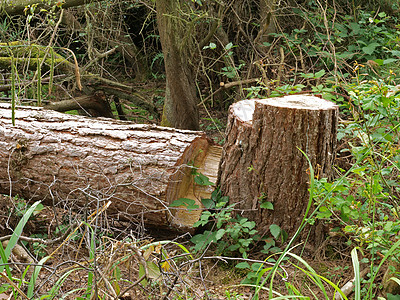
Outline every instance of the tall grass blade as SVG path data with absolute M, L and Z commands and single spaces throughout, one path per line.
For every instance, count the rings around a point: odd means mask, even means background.
M 12 250 L 17 243 L 19 238 L 22 233 L 24 227 L 31 216 L 32 214 L 35 210 L 37 206 L 41 201 L 37 201 L 25 212 L 15 229 L 4 252 L 5 257 L 4 259 L 2 258 L 3 263 L 7 263 L 7 262 Z M 4 266 L 0 266 L 0 272 L 3 272 L 4 268 Z
M 11 56 L 11 106 L 12 112 L 11 110 L 12 116 L 12 125 L 15 126 L 15 115 L 16 97 L 16 87 L 15 82 L 16 72 L 17 72 L 14 60 L 14 56 L 12 54 Z
M 41 80 L 41 71 L 40 54 L 40 49 L 37 45 L 36 49 L 37 47 L 37 106 L 41 106 L 41 92 L 42 90 L 41 85 L 42 87 Z M 42 58 L 45 59 L 45 58 L 46 57 Z
M 51 55 L 51 59 L 50 64 L 51 62 L 50 69 L 49 84 L 48 86 L 49 90 L 48 95 L 51 95 L 53 86 L 54 75 L 55 61 L 55 52 L 53 48 L 50 48 Z
M 380 269 L 387 259 L 392 256 L 395 251 L 400 247 L 400 240 L 399 240 L 388 250 L 386 254 L 383 258 L 373 274 L 372 275 L 370 279 L 370 283 L 369 288 L 367 294 L 368 295 L 371 293 L 375 279 L 375 278 L 378 274 Z
M 6 273 L 9 279 L 13 278 L 12 277 L 12 276 L 8 262 L 8 257 L 5 253 L 5 251 L 1 242 L 0 243 L 0 255 L 2 264 L 5 264 L 0 268 L 6 269 Z
M 77 271 L 83 269 L 81 268 L 77 268 L 68 271 L 62 275 L 54 285 L 50 291 L 48 295 L 40 297 L 42 298 L 40 299 L 45 299 L 49 297 L 50 295 L 50 299 L 54 299 L 57 295 L 59 290 L 64 282 L 72 272 Z
M 36 281 L 44 263 L 50 258 L 50 256 L 46 256 L 39 261 L 38 266 L 35 266 L 35 268 L 30 280 L 28 287 L 27 296 L 30 298 L 32 298 L 34 294 L 34 290 Z
M 361 295 L 360 272 L 360 268 L 357 251 L 357 248 L 355 248 L 351 251 L 351 255 L 353 267 L 355 278 L 354 282 L 355 288 L 355 300 L 361 300 Z

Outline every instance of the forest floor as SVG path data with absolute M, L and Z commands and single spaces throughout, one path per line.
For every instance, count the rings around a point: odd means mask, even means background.
M 114 289 L 120 291 L 127 289 L 118 299 L 251 299 L 254 292 L 253 288 L 246 286 L 241 286 L 240 282 L 246 277 L 246 272 L 235 268 L 237 262 L 213 258 L 206 258 L 214 254 L 208 253 L 201 259 L 192 263 L 188 269 L 179 273 L 179 282 L 175 284 L 173 291 L 168 298 L 163 298 L 168 287 L 162 284 L 134 285 L 130 284 L 139 280 L 140 274 L 138 266 L 140 262 L 137 257 L 133 257 L 122 264 L 123 259 L 129 251 L 127 246 L 134 238 L 137 244 L 144 244 L 169 239 L 173 239 L 189 249 L 191 247 L 187 235 L 181 238 L 173 234 L 152 230 L 135 237 L 138 233 L 135 225 L 116 221 L 103 219 L 101 227 L 102 237 L 97 243 L 102 246 L 96 255 L 96 264 L 100 271 L 97 275 L 98 293 L 103 295 L 111 288 L 106 285 L 110 284 Z M 56 284 L 63 274 L 72 271 L 66 278 L 58 292 L 57 300 L 63 295 L 67 299 L 76 299 L 86 291 L 88 283 L 89 268 L 93 267 L 93 259 L 90 258 L 87 233 L 83 227 L 79 227 L 75 236 L 65 238 L 55 243 L 44 245 L 32 239 L 31 242 L 22 241 L 21 246 L 13 252 L 10 261 L 16 264 L 11 265 L 13 278 L 22 278 L 26 263 L 37 263 L 41 258 L 52 255 L 40 272 L 36 286 L 36 292 L 40 295 L 48 293 Z M 317 272 L 340 286 L 353 278 L 350 255 L 350 249 L 344 249 L 343 245 L 335 244 L 328 240 L 315 254 L 302 255 Z M 31 238 L 42 238 L 49 241 L 55 239 L 56 223 L 66 223 L 68 219 L 78 217 L 73 212 L 46 206 L 29 220 L 22 235 Z M 16 227 L 19 219 L 17 211 L 22 208 L 22 203 L 16 198 L 12 198 L 2 195 L 1 199 L 0 216 L 1 236 L 12 234 L 12 229 Z M 285 290 L 284 286 L 287 282 L 303 288 L 310 287 L 309 296 L 311 296 L 312 282 L 300 271 L 294 265 L 286 264 L 287 281 L 276 279 L 274 285 L 276 291 Z M 118 280 L 114 280 L 116 275 L 111 272 L 110 264 L 120 260 Z M 266 256 L 258 252 L 252 252 L 249 258 L 262 261 Z M 27 271 L 26 282 L 31 277 L 33 269 Z M 267 299 L 267 293 L 262 291 L 260 299 Z M 1 284 L 7 284 L 3 277 L 0 281 Z M 334 292 L 328 288 L 330 295 Z M 174 250 L 168 250 L 172 255 Z M 153 259 L 158 259 L 156 254 Z M 182 294 L 178 297 L 177 292 Z M 316 296 L 321 293 L 317 291 Z M 158 281 L 154 279 L 153 283 Z

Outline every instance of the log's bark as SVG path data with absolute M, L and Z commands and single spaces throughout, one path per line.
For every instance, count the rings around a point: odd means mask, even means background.
M 11 15 L 23 14 L 26 7 L 31 7 L 29 6 L 37 5 L 36 11 L 40 11 L 40 8 L 49 7 L 55 6 L 62 3 L 62 8 L 67 8 L 101 1 L 102 0 L 67 0 L 63 1 L 55 0 L 46 1 L 38 0 L 2 0 L 2 3 L 0 3 L 0 15 L 5 13 Z
M 228 123 L 226 131 L 226 140 L 223 150 L 219 173 L 219 182 L 223 193 L 229 196 L 232 203 L 237 203 L 237 208 L 243 211 L 243 215 L 257 222 L 260 232 L 268 232 L 270 224 L 277 224 L 292 237 L 300 224 L 305 212 L 309 198 L 309 166 L 305 156 L 298 149 L 302 149 L 309 158 L 316 173 L 319 177 L 330 177 L 332 171 L 331 167 L 335 154 L 338 107 L 331 102 L 313 96 L 303 95 L 293 95 L 288 97 L 257 100 L 246 100 L 236 103 L 230 107 Z M 314 226 L 309 240 L 318 244 L 322 238 L 320 228 Z M 260 208 L 260 203 L 268 201 L 273 204 L 273 210 Z
M 195 166 L 215 181 L 221 151 L 201 132 L 174 129 L 106 119 L 92 119 L 84 117 L 68 115 L 40 108 L 18 107 L 16 111 L 16 126 L 12 126 L 10 109 L 8 104 L 0 104 L 0 193 L 17 194 L 28 200 L 42 200 L 47 204 L 60 206 L 64 208 L 96 207 L 110 200 L 113 202 L 108 209 L 108 214 L 113 217 L 164 227 L 171 225 L 177 227 L 184 225 L 190 227 L 202 210 L 194 210 L 186 217 L 187 209 L 171 210 L 168 205 L 181 196 L 188 198 L 191 191 L 194 200 L 200 203 L 196 197 L 208 197 L 211 191 L 201 189 L 193 183 L 191 169 Z

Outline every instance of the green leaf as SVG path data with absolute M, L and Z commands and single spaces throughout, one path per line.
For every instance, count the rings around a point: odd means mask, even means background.
M 44 208 L 44 205 L 40 203 L 36 206 L 36 207 L 33 213 L 34 217 L 35 216 L 41 212 Z
M 233 46 L 232 42 L 231 42 L 229 43 L 225 46 L 226 51 L 227 50 L 230 50 Z
M 241 262 L 239 263 L 235 266 L 235 267 L 239 269 L 250 269 L 250 266 L 248 262 Z
M 321 70 L 316 73 L 315 74 L 315 78 L 320 78 L 321 77 L 326 73 L 324 69 Z
M 363 52 L 366 54 L 371 55 L 380 44 L 378 43 L 370 43 L 370 44 L 362 48 Z
M 40 203 L 40 201 L 37 201 L 26 211 L 16 227 L 4 251 L 5 256 L 6 257 L 2 258 L 3 263 L 7 263 L 8 258 L 10 255 L 12 250 L 17 243 L 19 238 L 22 233 L 24 227 L 36 208 Z M 0 266 L 0 272 L 4 271 L 4 266 Z M 6 261 L 4 261 L 4 258 L 6 258 Z
M 355 22 L 351 22 L 349 23 L 349 27 L 352 31 L 352 34 L 359 34 L 361 30 L 361 26 L 357 23 Z
M 201 201 L 204 207 L 208 209 L 212 209 L 215 208 L 215 202 L 211 199 L 202 199 Z
M 395 295 L 388 293 L 387 296 L 387 300 L 400 300 L 400 295 L 397 294 Z
M 151 261 L 146 261 L 147 266 L 148 270 L 148 277 L 152 279 L 158 279 L 160 277 L 161 273 L 160 269 L 159 269 L 158 265 Z
M 317 216 L 319 218 L 329 218 L 332 214 L 329 209 L 325 206 L 321 206 L 319 209 L 319 213 L 318 211 Z
M 261 263 L 253 263 L 251 267 L 252 270 L 257 272 L 261 270 L 263 268 L 263 264 Z
M 384 66 L 386 64 L 394 63 L 392 62 L 396 62 L 399 60 L 395 58 L 387 58 L 389 59 L 385 59 L 383 62 Z
M 203 51 L 205 49 L 216 49 L 216 44 L 211 42 L 209 45 L 203 47 Z
M 308 78 L 306 79 L 310 78 L 313 78 L 314 77 L 314 73 L 300 73 L 300 75 L 304 78 Z
M 46 256 L 40 260 L 37 266 L 35 266 L 35 268 L 30 280 L 28 287 L 27 296 L 30 298 L 32 298 L 34 293 L 35 284 L 39 274 L 44 264 L 50 257 L 51 256 Z
M 397 56 L 399 56 L 400 58 L 400 51 L 398 50 L 393 50 L 389 51 L 392 55 Z
M 200 173 L 194 177 L 194 179 L 195 183 L 202 186 L 206 186 L 213 185 L 213 183 L 208 180 L 210 179 L 206 176 Z
M 269 228 L 271 233 L 274 237 L 274 238 L 278 238 L 281 232 L 281 228 L 277 225 L 275 224 L 271 224 Z
M 218 240 L 220 240 L 224 235 L 226 231 L 224 230 L 226 229 L 220 229 L 216 232 L 215 237 L 215 239 Z
M 170 207 L 188 206 L 191 206 L 195 204 L 195 200 L 186 198 L 180 198 L 172 202 L 169 206 Z
M 261 203 L 260 207 L 266 209 L 273 210 L 274 208 L 272 203 L 270 202 L 265 202 Z
M 139 278 L 140 278 L 145 275 L 145 270 L 142 264 L 139 264 L 139 275 L 138 273 Z M 145 288 L 148 283 L 146 278 L 144 278 L 141 282 L 141 283 Z
M 188 211 L 189 211 L 200 208 L 198 207 L 200 206 L 196 204 L 195 200 L 186 198 L 180 198 L 172 202 L 169 206 L 170 207 L 176 207 L 185 206 Z

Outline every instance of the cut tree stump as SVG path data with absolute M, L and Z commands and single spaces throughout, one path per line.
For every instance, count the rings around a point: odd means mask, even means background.
M 112 202 L 107 211 L 110 217 L 125 220 L 129 220 L 159 227 L 167 227 L 171 225 L 177 229 L 185 230 L 193 225 L 201 213 L 201 197 L 210 197 L 213 187 L 199 187 L 193 183 L 192 169 L 195 167 L 215 183 L 221 151 L 204 133 L 139 124 L 102 118 L 98 119 L 69 115 L 34 107 L 16 107 L 15 126 L 12 125 L 10 105 L 0 103 L 0 193 L 18 195 L 29 201 L 42 200 L 45 204 L 74 209 L 102 207 L 108 200 Z M 200 205 L 200 209 L 189 212 L 186 208 L 174 209 L 168 207 L 177 197 L 190 198 Z
M 225 141 L 219 171 L 219 182 L 223 194 L 229 196 L 231 203 L 237 203 L 236 209 L 240 209 L 243 216 L 255 221 L 260 234 L 268 234 L 270 225 L 275 223 L 288 233 L 290 237 L 294 235 L 304 216 L 309 198 L 309 165 L 306 158 L 299 149 L 303 151 L 310 160 L 315 171 L 316 177 L 330 177 L 332 170 L 331 166 L 334 159 L 337 133 L 338 106 L 331 102 L 309 95 L 292 95 L 287 97 L 256 100 L 245 100 L 235 103 L 230 107 Z M 308 241 L 318 244 L 323 238 L 321 229 L 314 226 Z M 272 202 L 273 210 L 259 207 L 262 202 Z

